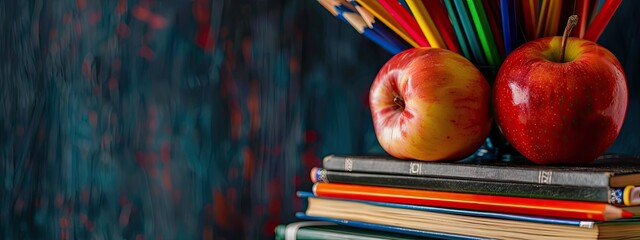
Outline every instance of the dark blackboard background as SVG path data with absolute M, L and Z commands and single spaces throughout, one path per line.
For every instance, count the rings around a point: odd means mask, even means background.
M 102 238 L 111 239 L 225 239 L 271 237 L 276 224 L 294 221 L 294 212 L 302 210 L 303 203 L 295 197 L 295 190 L 309 190 L 308 170 L 328 154 L 382 153 L 375 138 L 366 101 L 369 84 L 389 55 L 323 10 L 315 1 L 224 1 L 220 0 L 166 1 L 155 0 L 127 1 L 44 0 L 21 1 L 1 0 L 0 6 L 0 239 Z M 609 151 L 627 154 L 640 154 L 640 116 L 639 87 L 640 27 L 637 23 L 640 1 L 624 1 L 599 41 L 619 58 L 626 70 L 630 92 L 628 115 L 621 134 Z

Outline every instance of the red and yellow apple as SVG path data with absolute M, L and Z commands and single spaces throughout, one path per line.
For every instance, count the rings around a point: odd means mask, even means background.
M 612 53 L 603 47 L 593 42 L 576 38 L 568 38 L 565 56 L 561 61 L 561 37 L 549 37 L 529 42 L 512 52 L 501 66 L 494 87 L 494 104 L 497 123 L 507 140 L 523 155 L 534 162 L 542 164 L 565 163 L 587 163 L 594 160 L 608 149 L 619 133 L 626 113 L 628 97 L 626 78 L 620 63 Z
M 455 160 L 469 156 L 479 148 L 489 133 L 491 127 L 490 98 L 490 86 L 478 69 L 464 57 L 448 50 L 433 48 L 417 48 L 404 51 L 394 56 L 381 68 L 370 89 L 370 107 L 377 139 L 385 151 L 395 157 L 402 159 L 412 159 L 428 161 Z

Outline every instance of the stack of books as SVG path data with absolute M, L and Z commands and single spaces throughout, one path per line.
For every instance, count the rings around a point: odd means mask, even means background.
M 640 159 L 605 156 L 588 165 L 576 166 L 550 166 L 536 165 L 525 160 L 521 161 L 501 162 L 469 159 L 457 162 L 431 162 L 400 160 L 388 157 L 360 156 L 331 156 L 324 157 L 322 166 L 311 170 L 311 179 L 315 183 L 311 192 L 298 192 L 298 196 L 307 200 L 306 212 L 295 215 L 302 221 L 276 227 L 276 239 L 417 239 L 424 238 L 469 239 L 640 239 L 640 187 L 634 187 L 640 184 Z

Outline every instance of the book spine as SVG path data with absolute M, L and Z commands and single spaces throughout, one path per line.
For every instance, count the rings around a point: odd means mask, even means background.
M 399 175 L 420 176 L 485 180 L 493 181 L 529 183 L 555 185 L 583 186 L 588 187 L 609 187 L 609 174 L 601 172 L 554 171 L 537 168 L 519 168 L 472 164 L 457 164 L 404 160 L 400 160 L 382 157 L 351 157 L 330 155 L 324 158 L 323 163 L 323 168 L 336 171 L 378 173 Z
M 559 199 L 566 200 L 583 201 L 602 202 L 621 205 L 623 202 L 623 195 L 624 189 L 611 189 L 607 187 L 582 187 L 555 185 L 548 185 L 502 182 L 480 181 L 461 179 L 434 178 L 430 177 L 393 175 L 350 172 L 337 171 L 333 171 L 320 168 L 314 168 L 311 173 L 313 182 L 343 183 L 378 186 L 413 189 L 480 194 L 524 197 L 531 198 Z

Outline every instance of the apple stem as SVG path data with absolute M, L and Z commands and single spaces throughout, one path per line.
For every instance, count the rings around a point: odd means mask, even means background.
M 396 105 L 403 109 L 405 108 L 405 104 L 404 100 L 400 97 L 399 96 L 395 96 L 393 100 Z
M 564 60 L 565 54 L 566 44 L 568 40 L 570 34 L 572 30 L 578 22 L 578 17 L 577 15 L 573 15 L 569 17 L 569 18 L 562 37 L 561 49 L 560 62 L 565 62 L 565 58 Z

